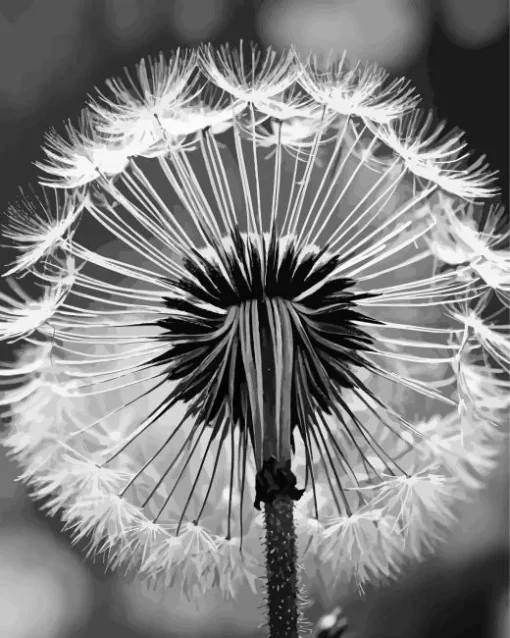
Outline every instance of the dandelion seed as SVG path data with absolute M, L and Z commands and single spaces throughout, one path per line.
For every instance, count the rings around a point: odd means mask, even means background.
M 137 82 L 132 78 L 126 68 L 126 83 L 119 78 L 108 80 L 106 84 L 110 91 L 111 97 L 98 90 L 98 97 L 92 97 L 89 103 L 90 109 L 98 116 L 97 129 L 104 134 L 124 142 L 129 146 L 133 143 L 140 144 L 140 148 L 160 141 L 162 133 L 162 123 L 168 115 L 180 113 L 194 94 L 193 83 L 189 81 L 196 68 L 197 57 L 195 52 L 178 49 L 170 59 L 166 59 L 161 53 L 157 59 L 142 60 L 137 70 Z
M 412 555 L 419 556 L 425 549 L 429 550 L 441 540 L 441 530 L 445 529 L 455 521 L 455 511 L 454 507 L 459 496 L 456 491 L 458 486 L 455 480 L 429 471 L 422 474 L 418 473 L 411 476 L 396 477 L 382 483 L 375 488 L 375 503 L 379 502 L 384 504 L 385 511 L 393 513 L 394 518 L 393 531 L 400 531 Z M 425 527 L 427 532 L 422 532 Z
M 460 420 L 459 414 L 453 413 L 444 418 L 436 417 L 417 425 L 417 429 L 421 436 L 414 441 L 415 453 L 425 465 L 429 465 L 431 471 L 440 473 L 445 472 L 451 476 L 455 476 L 460 482 L 471 490 L 482 489 L 487 478 L 497 466 L 500 447 L 502 440 L 501 433 L 491 432 L 488 428 L 478 427 L 472 427 L 468 437 L 465 426 Z
M 240 538 L 227 539 L 221 536 L 217 542 L 218 559 L 213 572 L 213 576 L 210 580 L 210 587 L 218 587 L 225 592 L 226 596 L 234 599 L 241 586 L 246 583 L 254 593 L 258 593 L 256 584 L 259 577 L 260 567 L 259 562 L 255 556 L 246 551 L 244 553 L 241 551 Z
M 89 246 L 74 224 L 56 250 L 42 240 L 23 262 L 44 292 L 37 303 L 13 283 L 19 299 L 2 296 L 0 338 L 49 343 L 44 365 L 24 359 L 0 371 L 10 423 L 5 444 L 20 461 L 23 479 L 60 514 L 77 537 L 90 537 L 89 554 L 105 553 L 109 565 L 140 576 L 155 586 L 176 587 L 192 599 L 213 586 L 233 598 L 242 584 L 255 585 L 262 556 L 261 525 L 264 530 L 270 635 L 291 636 L 298 621 L 298 559 L 312 559 L 331 588 L 341 573 L 360 585 L 397 574 L 405 557 L 420 558 L 440 541 L 453 523 L 455 504 L 476 490 L 495 463 L 508 388 L 501 375 L 509 366 L 507 329 L 481 319 L 490 291 L 481 260 L 507 271 L 497 238 L 508 236 L 491 222 L 482 229 L 466 204 L 450 202 L 491 197 L 494 177 L 480 160 L 467 165 L 464 141 L 457 133 L 446 138 L 419 109 L 409 86 L 368 65 L 348 70 L 344 58 L 320 71 L 315 57 L 299 60 L 294 50 L 284 53 L 207 48 L 141 63 L 135 77 L 108 83 L 113 95 L 91 98 L 86 137 L 70 129 L 69 142 L 51 141 L 44 183 L 69 190 L 69 201 L 84 202 L 86 185 L 88 219 L 120 248 L 115 255 Z M 473 349 L 479 358 L 494 356 L 494 373 L 472 363 Z M 482 439 L 472 426 L 487 416 Z M 37 400 L 46 395 L 34 422 Z
M 418 105 L 420 98 L 414 94 L 414 90 L 406 80 L 398 79 L 388 82 L 388 73 L 383 69 L 373 64 L 361 62 L 351 69 L 345 53 L 339 58 L 329 56 L 326 61 L 313 54 L 301 63 L 299 81 L 307 91 L 317 102 L 325 104 L 336 113 L 348 116 L 355 115 L 371 122 L 386 123 L 399 118 L 405 113 Z
M 65 125 L 66 135 L 61 137 L 54 129 L 47 132 L 43 149 L 48 158 L 47 163 L 36 162 L 37 167 L 48 174 L 48 178 L 39 181 L 42 186 L 75 189 L 82 187 L 97 179 L 102 175 L 110 177 L 117 175 L 123 171 L 129 162 L 129 158 L 139 150 L 138 140 L 134 139 L 127 142 L 121 138 L 115 142 L 113 138 L 104 136 L 97 127 L 95 114 L 89 110 L 83 110 L 78 125 L 74 126 L 69 120 Z
M 241 42 L 240 49 L 230 49 L 228 45 L 216 50 L 212 45 L 207 45 L 201 48 L 199 53 L 202 70 L 212 83 L 241 100 L 248 100 L 256 105 L 259 101 L 263 102 L 278 95 L 293 84 L 297 78 L 298 72 L 295 55 L 289 51 L 280 56 L 274 51 L 270 49 L 266 52 L 262 52 L 254 47 L 249 47 L 249 54 L 246 54 Z
M 433 206 L 438 222 L 429 240 L 430 249 L 439 260 L 453 267 L 457 266 L 460 274 L 460 267 L 468 265 L 471 270 L 470 274 L 472 278 L 478 278 L 494 291 L 503 303 L 509 305 L 510 253 L 509 247 L 510 233 L 504 208 L 498 205 L 492 205 L 487 208 L 447 196 L 439 193 L 437 205 Z
M 427 114 L 420 110 L 412 110 L 382 126 L 378 132 L 380 136 L 403 160 L 407 169 L 415 176 L 425 181 L 436 183 L 441 189 L 462 199 L 474 200 L 495 195 L 497 191 L 493 184 L 496 174 L 487 172 L 483 156 L 469 166 L 466 162 L 469 153 L 461 131 L 452 132 L 440 138 L 446 125 L 434 126 L 432 114 Z
M 69 276 L 67 275 L 50 286 L 44 286 L 39 299 L 31 299 L 15 279 L 7 279 L 7 283 L 16 294 L 18 298 L 0 293 L 1 304 L 0 311 L 0 339 L 11 341 L 29 336 L 35 332 L 47 335 L 51 334 L 52 329 L 49 323 L 53 318 L 58 307 L 62 304 L 69 289 Z
M 67 192 L 61 199 L 57 191 L 53 191 L 54 201 L 50 203 L 50 193 L 44 191 L 42 199 L 35 193 L 26 197 L 21 189 L 18 203 L 7 209 L 7 222 L 2 233 L 21 253 L 9 270 L 5 272 L 3 276 L 9 276 L 29 269 L 45 257 L 54 253 L 59 246 L 65 245 L 66 238 L 70 236 L 80 214 L 87 205 L 88 200 L 87 196 L 80 192 L 73 195 Z
M 392 531 L 392 524 L 395 519 L 389 519 L 383 516 L 382 510 L 369 510 L 346 517 L 341 517 L 331 522 L 325 530 L 321 550 L 323 561 L 334 574 L 337 579 L 344 568 L 352 570 L 352 576 L 361 589 L 369 582 L 373 580 L 375 575 L 384 574 L 389 578 L 399 567 L 395 541 L 396 534 Z
M 462 322 L 466 329 L 471 329 L 475 337 L 482 345 L 484 350 L 488 355 L 492 356 L 502 370 L 508 369 L 508 364 L 510 360 L 510 342 L 508 338 L 508 325 L 492 326 L 484 321 L 478 314 L 476 309 L 465 306 L 458 312 L 452 311 L 452 316 L 459 321 Z

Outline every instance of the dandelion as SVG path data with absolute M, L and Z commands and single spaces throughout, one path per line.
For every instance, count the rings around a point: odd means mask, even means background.
M 0 404 L 9 423 L 3 443 L 22 466 L 22 477 L 51 514 L 58 512 L 77 539 L 88 538 L 90 556 L 105 553 L 109 565 L 163 587 L 178 587 L 191 599 L 214 587 L 232 598 L 244 584 L 254 589 L 264 576 L 270 636 L 295 636 L 302 624 L 302 562 L 312 561 L 330 589 L 343 575 L 359 585 L 397 575 L 405 558 L 420 558 L 440 541 L 454 522 L 457 503 L 473 494 L 497 463 L 508 393 L 509 350 L 506 329 L 483 317 L 493 291 L 505 301 L 508 251 L 497 242 L 509 233 L 499 228 L 504 213 L 491 214 L 481 228 L 473 211 L 495 195 L 494 176 L 480 159 L 471 163 L 461 136 L 435 129 L 406 82 L 389 80 L 384 72 L 367 64 L 348 69 L 345 58 L 322 65 L 316 57 L 209 46 L 139 63 L 137 75 L 110 81 L 81 115 L 79 131 L 69 125 L 67 139 L 48 136 L 41 183 L 66 193 L 56 208 L 30 217 L 11 209 L 9 236 L 22 252 L 10 274 L 22 272 L 43 291 L 37 302 L 10 279 L 15 296 L 2 295 L 0 338 L 26 342 L 15 363 L 0 369 L 3 392 Z M 114 242 L 102 247 L 80 233 L 80 219 Z M 489 280 L 481 261 L 501 272 Z

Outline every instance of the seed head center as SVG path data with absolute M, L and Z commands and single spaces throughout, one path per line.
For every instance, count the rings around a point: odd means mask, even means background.
M 225 239 L 220 249 L 195 250 L 183 263 L 185 275 L 171 282 L 176 292 L 164 300 L 169 314 L 159 322 L 170 347 L 155 362 L 165 365 L 169 380 L 177 382 L 176 397 L 195 405 L 196 414 L 213 425 L 227 415 L 242 427 L 260 417 L 260 401 L 276 401 L 275 388 L 289 403 L 286 417 L 294 428 L 312 411 L 329 412 L 340 391 L 357 383 L 352 368 L 368 364 L 362 352 L 370 349 L 372 339 L 357 323 L 378 323 L 358 312 L 356 301 L 369 295 L 350 290 L 357 282 L 340 274 L 341 258 L 315 246 L 301 248 L 294 236 L 264 238 L 265 255 L 261 258 L 259 237 L 236 232 Z

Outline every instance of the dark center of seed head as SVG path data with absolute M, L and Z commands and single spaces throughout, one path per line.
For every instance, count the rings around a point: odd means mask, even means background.
M 198 422 L 206 423 L 218 432 L 226 418 L 243 431 L 247 431 L 256 449 L 254 434 L 260 414 L 256 399 L 261 397 L 267 409 L 266 418 L 284 419 L 294 448 L 293 433 L 296 427 L 303 433 L 309 425 L 310 416 L 316 413 L 329 414 L 341 391 L 357 384 L 353 368 L 368 365 L 363 352 L 371 349 L 372 339 L 356 322 L 377 323 L 357 311 L 356 301 L 372 295 L 350 291 L 356 281 L 337 274 L 342 258 L 317 247 L 299 248 L 294 238 L 266 240 L 265 276 L 260 253 L 260 240 L 235 230 L 220 248 L 194 251 L 183 263 L 184 275 L 171 281 L 175 293 L 165 298 L 168 315 L 157 323 L 165 330 L 159 338 L 168 341 L 168 350 L 152 362 L 165 366 L 167 378 L 175 383 L 173 395 L 176 401 L 184 401 Z M 271 500 L 283 492 L 297 499 L 298 494 L 288 458 L 278 458 L 275 441 L 268 437 L 264 451 L 264 466 L 259 470 L 257 502 Z M 276 413 L 276 377 L 285 387 L 285 397 L 279 396 L 280 412 Z

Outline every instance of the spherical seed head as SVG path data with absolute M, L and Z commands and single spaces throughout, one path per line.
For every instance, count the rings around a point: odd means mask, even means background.
M 90 555 L 105 552 L 110 565 L 166 586 L 177 586 L 191 598 L 214 586 L 233 597 L 242 585 L 254 587 L 261 561 L 259 507 L 285 492 L 294 498 L 301 557 L 315 565 L 330 586 L 341 572 L 362 584 L 398 572 L 404 556 L 421 557 L 452 524 L 453 505 L 480 486 L 497 461 L 508 383 L 499 372 L 508 369 L 508 341 L 504 331 L 480 319 L 492 289 L 505 301 L 508 254 L 498 241 L 507 231 L 481 225 L 462 201 L 492 197 L 494 176 L 479 163 L 466 164 L 460 136 L 443 136 L 421 112 L 408 85 L 364 64 L 348 70 L 346 59 L 320 67 L 316 58 L 298 59 L 296 53 L 205 48 L 141 63 L 135 77 L 111 81 L 66 137 L 48 137 L 44 183 L 67 193 L 52 213 L 66 228 L 50 243 L 36 233 L 17 263 L 25 265 L 38 290 L 30 295 L 14 283 L 14 295 L 2 295 L 0 338 L 38 343 L 36 360 L 0 367 L 1 399 L 10 423 L 4 442 L 23 467 L 23 477 L 51 514 L 59 511 L 76 538 L 88 538 Z M 65 202 L 79 202 L 80 216 L 116 243 L 98 247 L 94 232 L 83 233 Z M 14 228 L 36 229 L 21 216 Z M 482 360 L 488 352 L 494 359 L 494 372 Z M 500 274 L 489 279 L 487 263 Z

